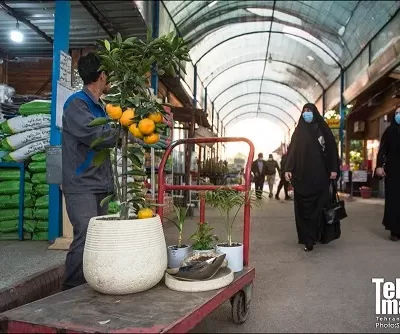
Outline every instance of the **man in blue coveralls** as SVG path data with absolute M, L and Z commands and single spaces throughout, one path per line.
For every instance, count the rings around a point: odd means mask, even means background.
M 65 197 L 66 209 L 73 228 L 74 237 L 66 259 L 66 270 L 63 291 L 86 283 L 83 273 L 83 253 L 89 220 L 93 217 L 107 214 L 108 206 L 100 207 L 100 202 L 108 195 L 114 192 L 114 183 L 110 157 L 99 167 L 94 166 L 93 161 L 96 152 L 89 148 L 96 138 L 103 137 L 104 141 L 96 147 L 96 150 L 113 147 L 117 141 L 115 130 L 108 125 L 92 127 L 88 126 L 91 121 L 98 117 L 107 117 L 100 100 L 102 94 L 108 92 L 110 87 L 107 81 L 107 74 L 100 70 L 100 60 L 95 54 L 89 53 L 78 60 L 78 72 L 84 83 L 84 88 L 70 97 L 64 105 L 62 143 L 63 176 L 62 189 Z

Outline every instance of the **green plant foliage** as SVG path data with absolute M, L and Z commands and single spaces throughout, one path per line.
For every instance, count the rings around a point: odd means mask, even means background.
M 253 191 L 246 192 L 242 192 L 229 188 L 220 188 L 214 191 L 206 191 L 205 196 L 206 203 L 219 210 L 220 214 L 225 218 L 225 226 L 227 237 L 227 245 L 232 247 L 232 236 L 233 226 L 237 216 L 241 208 L 247 203 L 252 207 L 260 205 L 260 201 L 256 199 Z
M 178 237 L 177 247 L 180 248 L 182 245 L 183 234 L 183 230 L 186 218 L 187 217 L 188 207 L 183 207 L 175 205 L 174 204 L 174 209 L 176 216 L 177 221 L 171 219 L 167 217 L 163 217 L 173 223 L 177 228 L 179 232 Z
M 218 237 L 214 234 L 212 233 L 213 229 L 208 222 L 200 223 L 202 222 L 198 223 L 197 231 L 189 238 L 195 242 L 192 246 L 193 250 L 208 250 L 213 249 L 213 245 L 214 241 L 218 241 Z

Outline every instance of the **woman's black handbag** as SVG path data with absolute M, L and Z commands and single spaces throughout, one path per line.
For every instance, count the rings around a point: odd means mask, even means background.
M 346 218 L 347 214 L 345 209 L 345 205 L 344 201 L 339 199 L 336 188 L 333 180 L 330 185 L 329 192 L 329 203 L 327 208 L 324 208 L 324 212 L 326 223 L 327 224 L 333 224 L 342 220 Z

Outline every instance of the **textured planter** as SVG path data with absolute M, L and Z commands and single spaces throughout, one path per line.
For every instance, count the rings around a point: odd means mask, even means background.
M 105 220 L 113 216 L 95 217 L 90 220 L 88 228 L 83 259 L 83 271 L 88 284 L 95 290 L 105 294 L 120 295 L 135 293 L 147 290 L 158 284 L 163 277 L 167 264 L 167 248 L 159 215 L 155 217 L 147 219 L 123 220 Z
M 227 246 L 223 244 L 219 244 L 216 246 L 216 250 L 218 251 L 226 254 L 226 259 L 228 263 L 228 268 L 230 268 L 235 274 L 235 272 L 239 272 L 243 270 L 243 244 L 241 244 L 237 243 L 230 247 L 227 247 Z
M 191 247 L 186 245 L 184 245 L 184 247 L 179 248 L 175 245 L 171 246 L 168 246 L 168 267 L 171 268 L 179 268 L 181 264 L 184 259 L 191 251 Z

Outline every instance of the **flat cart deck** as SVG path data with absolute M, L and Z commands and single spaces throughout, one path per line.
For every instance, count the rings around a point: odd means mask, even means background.
M 185 333 L 192 329 L 209 314 L 225 302 L 229 300 L 232 306 L 232 318 L 235 323 L 240 324 L 246 321 L 249 311 L 252 292 L 252 286 L 255 276 L 255 269 L 249 266 L 250 206 L 247 200 L 244 206 L 243 251 L 244 270 L 235 274 L 234 281 L 228 286 L 218 290 L 192 293 L 179 292 L 168 289 L 163 282 L 151 289 L 142 293 L 122 296 L 103 295 L 90 288 L 87 284 L 46 298 L 9 311 L 0 315 L 0 333 Z M 166 185 L 164 169 L 166 162 L 174 147 L 180 144 L 215 143 L 220 142 L 236 142 L 240 141 L 248 143 L 251 148 L 245 170 L 245 184 L 231 187 L 236 190 L 245 192 L 248 199 L 250 188 L 250 167 L 254 157 L 254 144 L 246 138 L 191 138 L 176 141 L 171 144 L 164 155 L 159 168 L 159 184 L 158 203 L 163 204 L 165 190 L 197 190 L 201 191 L 214 190 L 220 187 L 207 185 Z M 205 222 L 205 203 L 203 195 L 200 200 L 200 221 Z M 158 214 L 163 218 L 163 206 L 158 206 Z
M 245 321 L 248 315 L 252 284 L 255 276 L 255 268 L 245 268 L 242 272 L 235 274 L 235 279 L 228 287 L 218 290 L 196 293 L 186 293 L 170 290 L 162 282 L 154 288 L 144 292 L 132 295 L 118 296 L 103 295 L 90 288 L 87 284 L 40 300 L 6 312 L 0 315 L 0 333 L 184 333 L 195 327 L 200 321 L 226 301 L 231 300 L 233 320 L 240 323 Z

